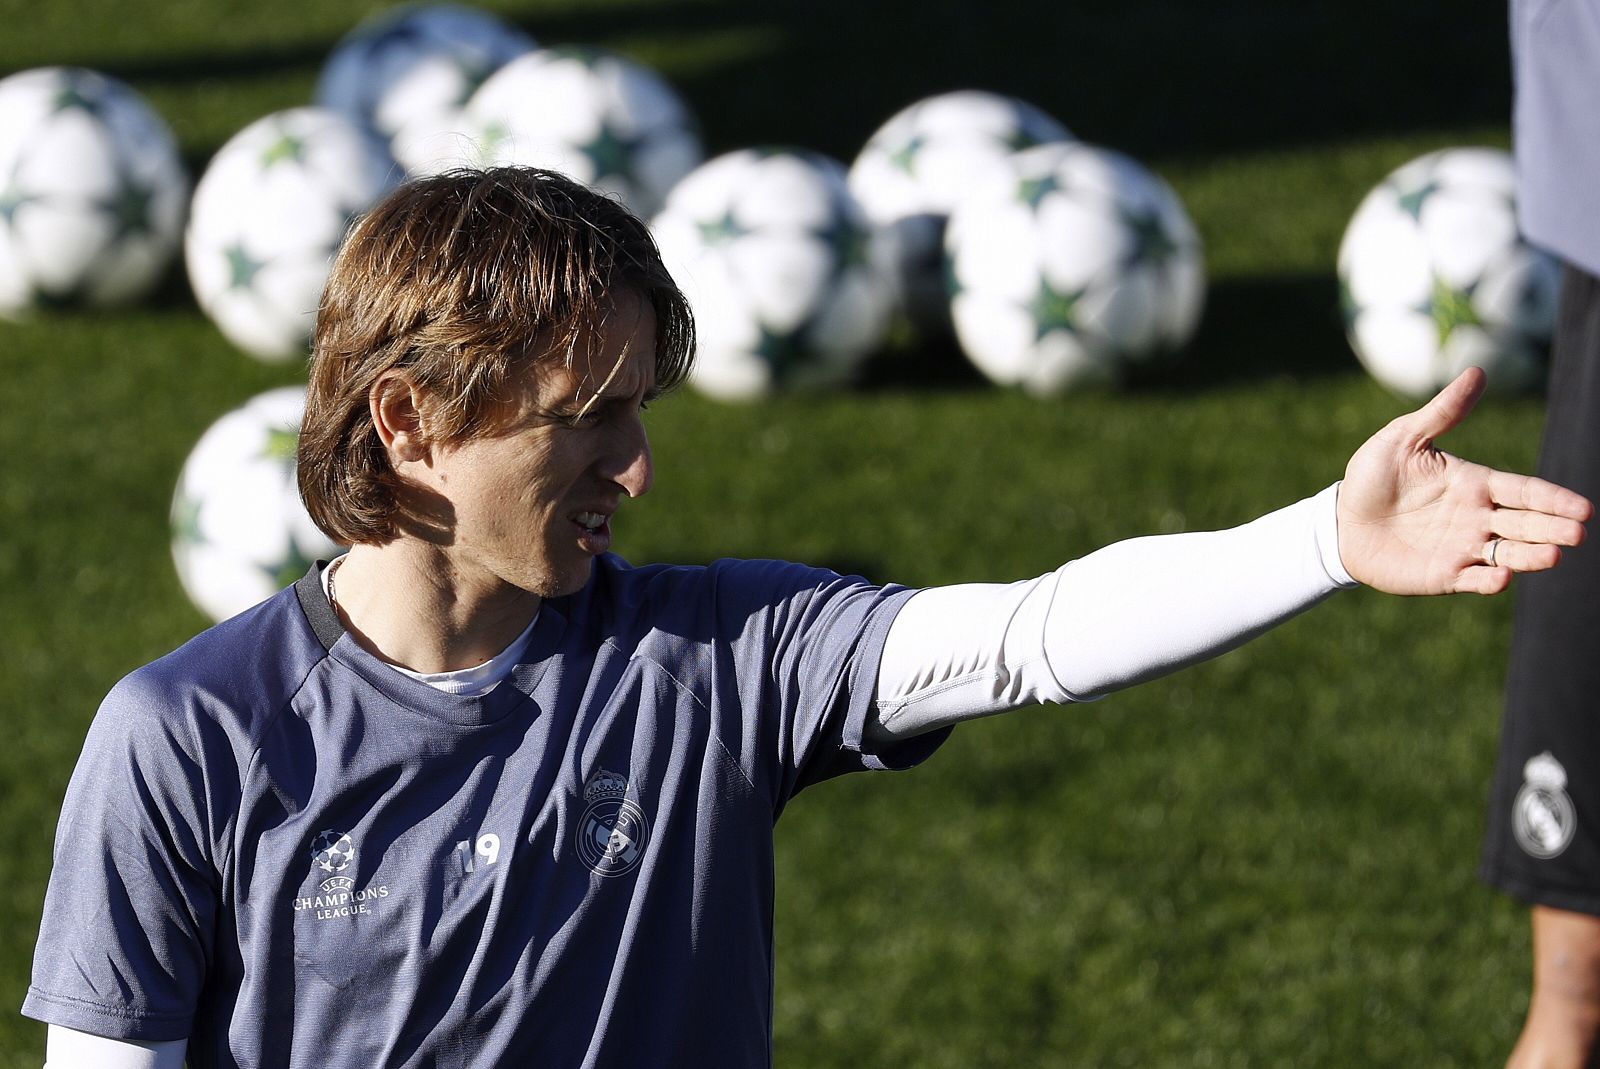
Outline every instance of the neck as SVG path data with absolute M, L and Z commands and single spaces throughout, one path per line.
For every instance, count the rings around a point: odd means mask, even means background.
M 436 547 L 403 537 L 382 546 L 356 545 L 340 563 L 334 583 L 335 608 L 351 636 L 370 652 L 388 662 L 425 674 L 475 667 L 499 653 L 525 629 L 539 609 L 540 597 L 486 574 L 471 574 L 456 566 Z

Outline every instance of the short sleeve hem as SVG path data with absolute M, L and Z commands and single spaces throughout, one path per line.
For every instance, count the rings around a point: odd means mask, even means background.
M 876 695 L 877 678 L 884 648 L 892 623 L 902 608 L 918 592 L 912 588 L 894 591 L 872 616 L 853 660 L 849 689 L 850 699 L 842 734 L 844 749 L 860 754 L 863 768 L 870 771 L 903 771 L 914 767 L 928 758 L 948 737 L 953 728 L 947 727 L 903 740 L 875 740 L 866 734 L 866 719 Z
M 109 1006 L 45 992 L 31 986 L 20 1010 L 23 1016 L 48 1024 L 69 1028 L 88 1034 L 110 1039 L 162 1042 L 189 1039 L 192 1022 L 187 1015 L 138 1011 Z

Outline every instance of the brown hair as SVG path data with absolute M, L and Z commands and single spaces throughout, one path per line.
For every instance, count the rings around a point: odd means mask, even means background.
M 694 355 L 694 327 L 687 301 L 672 280 L 645 225 L 620 203 L 553 172 L 517 166 L 484 170 L 456 170 L 406 183 L 388 195 L 352 228 L 331 269 L 316 321 L 307 400 L 298 448 L 298 482 L 310 517 L 331 537 L 345 544 L 380 543 L 394 537 L 397 480 L 369 414 L 369 392 L 383 374 L 401 367 L 430 399 L 430 429 L 438 442 L 460 441 L 493 430 L 498 403 L 509 397 L 508 383 L 530 366 L 573 358 L 582 339 L 601 328 L 617 294 L 632 290 L 656 313 L 656 389 L 665 392 L 686 379 Z

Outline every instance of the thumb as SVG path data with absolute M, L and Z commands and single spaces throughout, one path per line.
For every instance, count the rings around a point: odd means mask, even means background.
M 1484 393 L 1488 377 L 1480 367 L 1468 367 L 1424 406 L 1396 421 L 1407 432 L 1429 441 L 1441 437 L 1460 424 L 1474 408 Z

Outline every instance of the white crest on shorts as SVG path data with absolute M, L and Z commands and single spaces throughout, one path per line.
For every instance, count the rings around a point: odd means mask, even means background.
M 1576 817 L 1574 805 L 1565 790 L 1567 775 L 1563 767 L 1548 750 L 1528 760 L 1524 766 L 1524 783 L 1513 803 L 1512 823 L 1514 836 L 1524 851 L 1534 858 L 1549 859 L 1560 855 L 1572 841 L 1576 828 Z
M 628 779 L 618 774 L 600 768 L 591 776 L 583 789 L 586 807 L 577 823 L 575 844 L 579 857 L 595 873 L 604 877 L 621 876 L 633 870 L 642 860 L 650 835 L 650 821 L 636 801 L 627 798 Z

